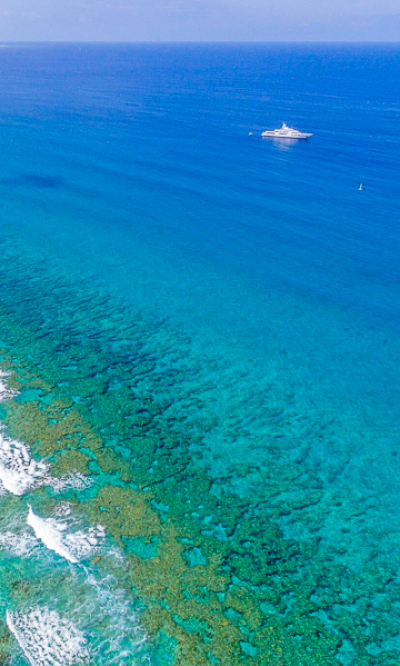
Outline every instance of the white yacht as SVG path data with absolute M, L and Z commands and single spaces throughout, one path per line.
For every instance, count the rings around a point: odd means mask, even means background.
M 266 138 L 289 139 L 307 139 L 313 135 L 310 133 L 304 133 L 292 128 L 288 127 L 286 123 L 283 123 L 281 128 L 279 129 L 264 131 L 261 136 Z

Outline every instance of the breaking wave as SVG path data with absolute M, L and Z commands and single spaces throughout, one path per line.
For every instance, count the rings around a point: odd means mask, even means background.
M 79 568 L 70 569 L 70 573 L 80 581 L 78 598 L 68 586 L 68 595 L 62 590 L 59 598 L 52 597 L 52 610 L 45 605 L 40 606 L 38 597 L 32 597 L 29 607 L 14 611 L 6 610 L 7 626 L 15 638 L 27 661 L 33 666 L 79 666 L 90 662 L 112 666 L 133 665 L 146 666 L 150 663 L 148 635 L 140 623 L 135 603 L 119 586 L 111 574 L 99 579 L 99 572 L 91 566 L 85 566 L 85 561 L 95 552 L 101 551 L 118 559 L 123 559 L 120 551 L 105 544 L 106 533 L 101 525 L 78 530 L 69 502 L 59 501 L 51 517 L 44 518 L 36 514 L 29 503 L 27 517 L 25 513 L 26 504 L 22 499 L 19 519 L 12 513 L 6 530 L 0 536 L 0 547 L 18 558 L 43 557 L 43 547 L 72 564 L 82 564 Z M 43 487 L 52 488 L 57 494 L 69 489 L 84 490 L 92 481 L 78 472 L 58 478 L 51 476 L 48 462 L 33 458 L 27 445 L 6 435 L 4 428 L 0 423 L 0 496 L 9 494 L 20 497 L 33 490 Z M 0 369 L 0 401 L 15 397 L 18 392 L 8 388 L 5 378 L 9 375 Z
M 5 379 L 10 376 L 10 373 L 0 369 L 0 402 L 1 402 L 7 399 L 11 399 L 17 396 L 19 391 L 9 388 Z
M 33 459 L 29 449 L 25 444 L 16 440 L 13 440 L 4 435 L 0 429 L 0 492 L 2 495 L 6 491 L 17 496 L 21 496 L 32 489 L 44 486 L 52 487 L 57 492 L 61 492 L 68 489 L 83 489 L 90 484 L 90 480 L 78 473 L 60 478 L 51 477 L 49 473 L 50 467 L 47 463 Z
M 89 656 L 87 641 L 82 633 L 67 620 L 61 618 L 56 612 L 45 608 L 32 608 L 25 612 L 19 612 L 13 613 L 8 610 L 6 615 L 8 628 L 12 632 L 26 657 L 32 666 L 77 666 L 87 663 Z
M 14 495 L 21 496 L 34 487 L 43 484 L 43 479 L 48 474 L 49 466 L 43 462 L 32 459 L 29 449 L 26 445 L 16 440 L 9 439 L 0 432 L 0 481 L 3 488 Z
M 49 549 L 53 551 L 71 563 L 77 563 L 89 557 L 98 546 L 100 540 L 105 538 L 105 531 L 103 527 L 99 525 L 86 530 L 82 530 L 72 533 L 67 532 L 68 526 L 66 522 L 58 521 L 53 518 L 42 518 L 34 513 L 31 506 L 29 507 L 27 522 L 34 532 L 36 537 Z

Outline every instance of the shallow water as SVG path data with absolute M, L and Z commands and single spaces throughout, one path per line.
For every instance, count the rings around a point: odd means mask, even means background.
M 394 82 L 400 66 L 400 51 L 395 46 L 73 46 L 2 48 L 2 159 L 0 232 L 2 297 L 0 303 L 2 367 L 11 374 L 1 378 L 0 478 L 1 482 L 0 584 L 1 658 L 9 664 L 199 664 L 396 664 L 399 657 L 398 609 L 399 337 L 399 140 L 393 131 L 400 108 Z M 315 133 L 312 140 L 288 145 L 262 141 L 256 133 L 283 120 Z M 45 652 L 35 650 L 35 640 L 43 641 Z

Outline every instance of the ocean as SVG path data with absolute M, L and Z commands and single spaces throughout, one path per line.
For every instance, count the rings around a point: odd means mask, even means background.
M 45 44 L 3 44 L 0 50 L 0 134 L 2 153 L 0 180 L 0 664 L 15 666 L 214 666 L 390 666 L 400 661 L 400 490 L 400 134 L 400 46 L 392 44 Z M 261 133 L 284 122 L 314 135 L 307 141 L 262 140 Z

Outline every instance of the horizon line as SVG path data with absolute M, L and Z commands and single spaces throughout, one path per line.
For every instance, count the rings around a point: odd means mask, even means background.
M 358 44 L 362 45 L 369 44 L 396 45 L 400 46 L 400 40 L 320 40 L 316 39 L 302 40 L 198 40 L 153 40 L 149 39 L 137 40 L 102 40 L 98 39 L 84 40 L 69 40 L 65 39 L 47 40 L 2 40 L 0 37 L 0 45 L 17 44 L 35 44 L 39 45 L 52 44 L 110 44 L 133 45 L 137 44 L 172 45 L 199 45 L 208 44 L 233 45 L 237 44 L 254 45 L 279 44 Z

